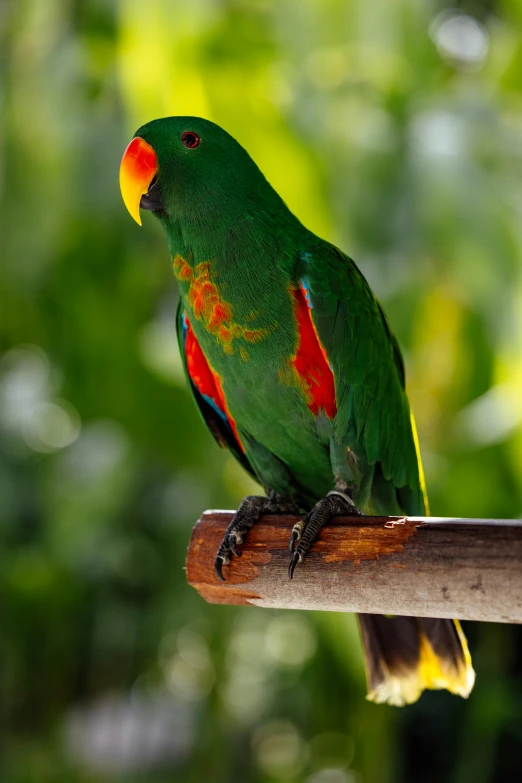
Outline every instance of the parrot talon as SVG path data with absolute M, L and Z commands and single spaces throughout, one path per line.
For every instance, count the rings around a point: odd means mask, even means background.
M 294 524 L 291 535 L 289 543 L 289 550 L 292 554 L 294 552 L 297 544 L 301 539 L 302 535 L 305 525 L 305 520 L 300 519 Z
M 242 553 L 237 549 L 237 544 L 242 542 L 238 539 L 236 539 L 233 537 L 230 538 L 229 546 L 230 550 L 233 555 L 237 557 L 241 557 Z
M 356 507 L 351 498 L 345 491 L 334 490 L 325 497 L 318 501 L 314 508 L 295 524 L 290 537 L 289 548 L 293 555 L 289 565 L 289 578 L 292 579 L 295 568 L 298 562 L 303 562 L 304 557 L 315 540 L 321 528 L 330 521 L 332 517 L 337 515 L 352 516 L 359 516 L 363 513 Z
M 297 552 L 296 551 L 292 558 L 289 565 L 288 572 L 289 579 L 292 581 L 295 568 L 298 562 L 302 560 Z
M 220 556 L 218 555 L 215 560 L 214 566 L 217 577 L 223 582 L 227 581 L 223 575 L 222 570 L 224 562 L 224 559 Z
M 296 530 L 294 529 L 291 534 L 291 536 L 289 542 L 289 550 L 292 554 L 294 552 L 296 544 L 298 540 L 298 534 Z

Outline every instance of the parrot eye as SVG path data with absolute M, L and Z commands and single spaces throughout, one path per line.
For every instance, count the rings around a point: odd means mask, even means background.
M 200 141 L 200 137 L 194 132 L 190 131 L 185 131 L 182 135 L 181 139 L 184 146 L 191 149 L 195 148 L 199 145 Z

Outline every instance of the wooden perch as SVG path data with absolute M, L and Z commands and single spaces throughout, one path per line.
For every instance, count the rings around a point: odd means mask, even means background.
M 225 583 L 220 582 L 214 573 L 214 557 L 233 512 L 207 511 L 195 525 L 189 546 L 186 564 L 188 581 L 208 602 L 269 607 L 425 616 L 514 623 L 522 623 L 522 520 L 457 519 L 428 517 L 382 517 L 336 518 L 324 528 L 302 564 L 298 564 L 292 582 L 288 578 L 288 541 L 296 516 L 264 515 L 253 528 L 241 548 L 243 554 L 224 567 Z

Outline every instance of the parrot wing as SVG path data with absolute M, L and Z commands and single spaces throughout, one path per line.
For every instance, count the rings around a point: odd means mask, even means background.
M 370 466 L 378 463 L 385 483 L 391 482 L 396 489 L 403 512 L 422 515 L 427 511 L 422 472 L 415 429 L 405 389 L 405 372 L 401 353 L 383 311 L 362 274 L 352 260 L 332 245 L 322 242 L 313 252 L 304 254 L 298 269 L 298 282 L 309 306 L 310 316 L 334 377 L 336 409 L 333 425 L 335 441 L 348 447 Z
M 244 451 L 233 420 L 228 410 L 218 378 L 211 369 L 195 336 L 186 314 L 180 301 L 177 313 L 177 332 L 181 358 L 188 382 L 200 413 L 207 427 L 221 447 L 229 449 L 240 463 L 257 482 L 258 479 Z

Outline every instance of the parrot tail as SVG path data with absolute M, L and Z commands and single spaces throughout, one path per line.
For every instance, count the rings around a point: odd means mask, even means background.
M 370 614 L 360 614 L 359 618 L 365 655 L 368 690 L 367 698 L 372 702 L 401 706 L 415 702 L 425 689 L 446 689 L 465 698 L 469 696 L 474 684 L 475 676 L 465 636 L 457 620 L 404 617 L 392 617 Z

